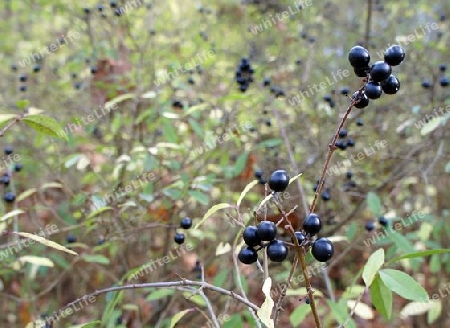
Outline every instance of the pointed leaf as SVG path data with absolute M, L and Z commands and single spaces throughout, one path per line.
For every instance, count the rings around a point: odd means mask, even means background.
M 17 197 L 16 202 L 19 202 L 25 199 L 38 191 L 37 190 L 36 188 L 31 188 L 23 192 L 19 195 Z
M 158 300 L 165 297 L 174 295 L 175 294 L 175 290 L 171 289 L 159 289 L 161 290 L 156 290 L 150 293 L 146 298 L 147 301 L 151 301 Z
M 301 173 L 299 174 L 298 174 L 290 179 L 289 181 L 289 185 L 296 180 L 301 176 L 302 176 L 302 173 Z
M 401 271 L 392 269 L 384 269 L 379 271 L 380 277 L 388 288 L 392 291 L 403 297 L 403 298 L 415 301 L 426 302 L 428 299 L 428 295 L 425 289 L 416 281 L 412 277 L 405 273 Z
M 181 320 L 183 316 L 190 312 L 194 311 L 194 309 L 188 309 L 180 312 L 173 316 L 170 322 L 170 324 L 169 328 L 174 328 L 177 323 Z
M 19 258 L 18 261 L 23 263 L 25 262 L 34 264 L 38 266 L 52 267 L 55 265 L 54 264 L 51 260 L 47 258 L 34 256 L 28 255 L 27 255 Z
M 113 208 L 108 206 L 105 206 L 93 211 L 89 215 L 86 219 L 87 220 L 91 219 L 104 212 L 109 210 L 113 210 Z
M 436 304 L 440 304 L 440 302 L 434 302 L 429 301 L 427 302 L 413 302 L 409 303 L 403 307 L 403 308 L 400 312 L 400 318 L 404 319 L 410 316 L 422 315 L 422 314 L 426 313 L 435 307 L 436 307 Z
M 376 216 L 380 216 L 381 214 L 381 202 L 378 196 L 373 192 L 369 192 L 367 196 L 367 204 L 370 211 Z
M 274 322 L 271 318 L 272 311 L 274 306 L 274 302 L 271 296 L 270 292 L 271 292 L 272 281 L 270 277 L 268 277 L 264 282 L 262 290 L 266 298 L 259 311 L 257 311 L 257 315 L 261 320 L 261 322 L 269 328 L 274 328 Z
M 229 204 L 225 203 L 222 203 L 215 205 L 208 210 L 200 221 L 195 225 L 194 230 L 198 229 L 198 227 L 202 224 L 211 216 L 218 211 L 225 208 L 228 208 L 233 207 Z
M 28 238 L 36 241 L 49 247 L 75 255 L 79 255 L 77 253 L 67 248 L 47 239 L 33 234 L 22 232 L 13 232 L 11 233 L 16 234 L 25 238 Z
M 378 273 L 369 288 L 369 290 L 372 302 L 377 311 L 387 320 L 389 320 L 391 316 L 392 312 L 392 291 L 388 289 L 381 279 Z
M 248 184 L 247 185 L 244 189 L 240 195 L 238 200 L 237 203 L 237 207 L 239 208 L 242 201 L 246 195 L 254 186 L 258 184 L 259 181 L 258 180 L 254 180 Z
M 68 141 L 68 136 L 59 124 L 54 118 L 48 116 L 42 115 L 30 115 L 23 117 L 22 121 L 37 131 L 51 136 L 63 139 Z
M 387 262 L 386 265 L 388 265 L 399 261 L 405 259 L 417 258 L 424 257 L 431 255 L 437 254 L 450 253 L 450 249 L 436 249 L 434 250 L 430 250 L 415 252 L 396 257 Z
M 360 317 L 366 320 L 371 320 L 375 317 L 374 316 L 372 308 L 367 305 L 367 304 L 359 302 L 352 300 L 348 300 L 347 302 L 347 306 L 351 309 L 355 308 L 354 309 L 354 313 Z
M 306 317 L 311 311 L 311 307 L 305 304 L 306 305 L 297 306 L 295 310 L 291 313 L 289 318 L 290 322 L 293 327 L 298 327 L 303 321 Z
M 420 132 L 422 136 L 426 135 L 438 128 L 438 127 L 442 122 L 442 117 L 438 117 L 440 118 L 435 118 L 430 121 L 427 123 L 422 127 Z
M 367 287 L 369 287 L 379 270 L 382 266 L 384 262 L 384 249 L 379 249 L 370 256 L 364 268 L 363 272 L 362 277 Z
M 8 124 L 11 121 L 17 117 L 19 116 L 15 114 L 0 114 L 0 127 L 1 127 Z
M 103 264 L 107 265 L 110 264 L 110 260 L 104 256 L 100 254 L 84 254 L 83 256 L 83 260 L 86 262 Z
M 7 221 L 7 220 L 16 216 L 20 214 L 26 213 L 22 210 L 20 209 L 16 209 L 12 211 L 7 213 L 0 218 L 0 222 Z

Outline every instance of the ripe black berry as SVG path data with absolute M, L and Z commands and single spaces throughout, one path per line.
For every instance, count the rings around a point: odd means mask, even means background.
M 354 147 L 355 145 L 355 141 L 353 139 L 349 138 L 348 140 L 347 138 L 347 147 Z
M 350 91 L 349 87 L 345 86 L 346 87 L 342 87 L 342 90 L 341 88 L 340 92 L 342 95 L 347 95 L 351 92 Z
M 344 128 L 342 128 L 339 132 L 339 138 L 344 138 L 346 137 L 348 133 L 346 129 Z
M 265 122 L 266 126 L 270 127 L 271 125 L 271 120 L 270 119 L 266 119 Z
M 20 82 L 26 82 L 27 80 L 27 76 L 28 75 L 24 74 L 20 76 L 19 79 Z
M 33 68 L 33 72 L 36 73 L 38 73 L 41 69 L 40 65 L 38 64 L 36 64 Z
M 10 178 L 8 174 L 7 173 L 3 175 L 0 179 L 0 183 L 4 185 L 4 186 L 8 186 L 10 183 Z
M 102 12 L 104 8 L 105 7 L 101 4 L 97 5 L 97 10 L 100 12 Z
M 257 179 L 261 179 L 263 175 L 263 172 L 260 170 L 256 170 L 254 174 L 254 177 Z
M 379 224 L 385 227 L 388 225 L 388 220 L 383 216 L 382 215 L 379 219 Z
M 440 64 L 439 67 L 440 72 L 445 72 L 446 70 L 446 65 L 444 64 Z
M 305 302 L 308 306 L 310 303 L 310 299 L 308 297 L 305 299 Z
M 328 190 L 327 190 L 323 192 L 322 191 L 321 197 L 323 201 L 329 201 L 331 198 L 331 196 Z
M 305 236 L 301 231 L 297 231 L 296 233 L 295 231 L 295 235 L 299 244 L 300 246 L 305 239 Z M 294 243 L 293 239 L 292 242 Z
M 180 222 L 180 227 L 183 229 L 190 229 L 192 225 L 192 219 L 188 217 L 183 218 Z
M 258 230 L 256 226 L 249 226 L 245 228 L 243 234 L 243 238 L 245 242 L 248 246 L 253 247 L 257 246 L 261 244 L 261 239 L 258 234 Z
M 426 79 L 424 79 L 421 84 L 421 86 L 425 89 L 427 89 L 431 87 L 432 86 L 430 81 Z
M 365 89 L 364 92 L 366 96 L 370 99 L 377 99 L 381 97 L 382 93 L 382 88 L 379 83 L 375 82 L 370 82 L 365 85 Z
M 269 86 L 271 82 L 270 79 L 271 78 L 265 78 L 263 84 L 265 86 Z
M 388 65 L 392 66 L 396 66 L 400 64 L 404 60 L 405 56 L 405 52 L 401 46 L 397 45 L 392 45 L 385 51 L 384 56 L 384 60 Z
M 340 140 L 336 141 L 335 145 L 338 149 L 345 150 L 347 147 L 347 141 L 345 140 Z
M 356 125 L 359 126 L 363 126 L 364 124 L 363 120 L 360 118 L 359 117 L 356 121 Z
M 265 178 L 261 178 L 260 180 L 259 178 L 259 183 L 263 185 L 264 185 L 268 182 L 267 181 Z
M 375 227 L 374 223 L 371 220 L 369 223 L 368 221 L 365 225 L 365 230 L 369 232 L 373 230 Z
M 84 8 L 83 10 L 85 14 L 90 14 L 90 9 L 88 8 Z
M 440 78 L 440 85 L 443 87 L 447 87 L 450 83 L 449 79 L 446 77 L 444 76 Z
M 262 241 L 270 241 L 274 240 L 277 234 L 277 228 L 275 224 L 273 222 L 269 221 L 261 221 L 257 226 L 257 233 L 258 235 Z
M 90 68 L 91 74 L 96 74 L 98 71 L 98 67 L 97 66 L 93 66 Z
M 352 100 L 354 100 L 357 96 L 359 100 L 355 103 L 354 107 L 361 109 L 367 107 L 369 104 L 369 99 L 365 94 L 363 91 L 360 96 L 358 97 L 359 91 L 356 91 L 352 96 Z
M 311 249 L 311 252 L 313 256 L 317 261 L 321 262 L 325 262 L 331 259 L 334 253 L 334 247 L 332 243 L 328 238 L 322 237 L 321 237 L 314 242 Z
M 397 79 L 395 75 L 390 75 L 388 79 L 381 84 L 382 89 L 384 93 L 389 94 L 396 94 L 400 89 L 400 83 L 398 79 Z
M 117 6 L 117 1 L 113 0 L 111 0 L 110 3 L 110 7 L 112 8 L 116 8 Z
M 269 244 L 266 249 L 269 259 L 274 262 L 281 262 L 286 259 L 286 258 L 288 254 L 288 249 L 284 241 L 276 240 L 272 240 Z
M 11 65 L 11 69 L 13 72 L 17 71 L 18 68 L 17 65 L 13 64 Z
M 312 236 L 316 234 L 320 231 L 322 227 L 322 223 L 320 219 L 317 214 L 313 213 L 311 213 L 304 219 L 303 224 L 303 229 L 304 231 Z
M 323 99 L 324 99 L 324 101 L 329 103 L 330 102 L 332 101 L 332 96 L 330 94 L 326 94 L 328 95 L 325 95 Z
M 16 172 L 20 172 L 23 167 L 23 165 L 19 163 L 16 163 L 14 167 L 14 171 Z
M 391 75 L 392 69 L 390 65 L 383 61 L 376 61 L 371 67 L 370 75 L 373 81 L 376 82 L 382 82 L 384 81 Z
M 256 262 L 258 258 L 258 256 L 256 250 L 250 247 L 244 247 L 246 248 L 242 248 L 238 255 L 238 257 L 239 261 L 243 263 L 248 265 Z
M 25 85 L 23 85 L 19 87 L 19 91 L 24 92 L 28 89 L 27 88 Z
M 351 179 L 353 175 L 354 174 L 350 171 L 347 171 L 346 174 L 347 179 Z
M 269 182 L 269 186 L 273 191 L 277 192 L 281 192 L 285 191 L 289 184 L 290 177 L 289 176 L 285 170 L 276 170 L 270 175 Z
M 180 245 L 184 243 L 185 239 L 185 235 L 182 233 L 176 233 L 174 237 L 175 244 L 176 243 Z
M 15 201 L 16 197 L 14 193 L 12 192 L 7 192 L 4 196 L 4 201 L 8 203 L 13 203 Z
M 13 153 L 13 149 L 12 146 L 9 145 L 5 147 L 4 150 L 5 155 L 11 155 Z
M 368 51 L 368 50 L 363 47 L 359 46 L 354 46 L 350 51 L 348 57 L 350 64 L 355 68 L 360 68 L 368 66 L 368 65 L 370 61 L 370 55 Z
M 68 243 L 75 243 L 77 241 L 77 237 L 73 234 L 69 234 L 68 236 L 67 234 L 66 241 Z

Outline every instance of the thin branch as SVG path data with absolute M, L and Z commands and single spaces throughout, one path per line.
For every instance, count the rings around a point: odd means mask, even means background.
M 18 115 L 7 124 L 4 128 L 0 130 L 0 137 L 3 137 L 6 131 L 11 128 L 14 124 L 19 122 L 25 115 L 26 114 L 21 114 L 19 115 Z

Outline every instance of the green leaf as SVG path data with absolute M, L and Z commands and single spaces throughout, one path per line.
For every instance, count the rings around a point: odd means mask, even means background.
M 188 193 L 189 195 L 201 204 L 206 206 L 209 202 L 209 197 L 202 192 L 197 190 L 189 190 Z
M 103 264 L 107 265 L 110 264 L 110 260 L 104 256 L 100 254 L 84 254 L 83 257 L 84 261 L 86 262 Z
M 243 320 L 241 315 L 239 314 L 235 314 L 230 317 L 228 316 L 224 316 L 222 320 L 223 323 L 222 328 L 243 328 L 244 326 Z M 218 321 L 221 322 L 220 317 L 219 315 Z
M 26 116 L 21 120 L 35 130 L 42 133 L 68 141 L 68 137 L 66 133 L 55 119 L 51 117 L 43 115 L 29 115 L 31 116 Z
M 434 306 L 428 311 L 427 317 L 427 321 L 428 325 L 432 325 L 439 317 L 441 315 L 442 309 L 442 304 L 440 300 L 438 301 L 436 301 L 432 302 Z
M 392 292 L 386 286 L 383 282 L 378 273 L 369 288 L 369 290 L 372 302 L 376 309 L 385 319 L 389 320 L 391 316 L 392 312 Z
M 296 307 L 296 308 L 291 314 L 289 318 L 292 326 L 295 327 L 299 326 L 302 323 L 306 317 L 311 311 L 311 307 L 305 304 L 306 305 L 301 305 Z
M 150 293 L 146 298 L 147 301 L 152 301 L 161 299 L 165 297 L 174 295 L 175 294 L 175 290 L 171 289 L 161 289 Z
M 6 125 L 18 116 L 19 115 L 13 114 L 0 114 L 0 127 L 2 127 Z
M 266 149 L 272 147 L 278 146 L 278 145 L 282 144 L 282 140 L 280 139 L 267 139 L 269 140 L 265 140 L 259 143 L 257 147 L 262 149 Z
M 178 142 L 178 136 L 176 131 L 173 125 L 173 121 L 172 121 L 168 119 L 164 119 L 162 120 L 163 128 L 163 132 L 165 137 L 169 144 L 170 143 L 177 144 Z
M 201 295 L 195 294 L 188 292 L 184 292 L 183 294 L 186 299 L 202 307 L 205 307 L 206 305 L 206 303 L 204 299 Z
M 379 271 L 380 277 L 383 281 L 387 288 L 401 296 L 406 299 L 423 302 L 428 300 L 428 295 L 424 288 L 416 281 L 412 277 L 405 273 L 401 271 L 392 269 L 384 269 Z
M 237 207 L 239 208 L 241 203 L 245 196 L 254 186 L 258 184 L 259 181 L 258 180 L 254 180 L 248 184 L 247 185 L 244 189 L 240 195 L 238 200 L 237 203 Z
M 446 173 L 450 173 L 450 162 L 448 162 L 445 166 L 445 171 Z
M 195 131 L 198 136 L 203 137 L 205 135 L 203 130 L 200 124 L 195 120 L 191 118 L 189 118 L 188 121 L 193 130 Z
M 239 155 L 233 168 L 235 177 L 236 176 L 239 175 L 244 169 L 247 163 L 247 161 L 249 154 L 248 152 L 245 152 Z
M 198 227 L 202 224 L 212 215 L 218 211 L 222 209 L 233 207 L 229 204 L 225 203 L 221 203 L 216 205 L 215 205 L 208 210 L 200 221 L 195 225 L 194 230 L 198 229 Z
M 86 219 L 87 220 L 89 220 L 104 212 L 109 210 L 113 210 L 113 208 L 108 206 L 105 206 L 93 211 L 89 215 Z
M 170 322 L 170 324 L 169 328 L 173 328 L 182 318 L 185 315 L 189 312 L 194 311 L 193 309 L 188 309 L 180 312 L 173 316 Z
M 379 270 L 382 266 L 384 262 L 384 249 L 380 248 L 380 249 L 373 253 L 369 258 L 364 268 L 363 272 L 362 277 L 367 287 L 369 287 L 372 283 Z
M 223 286 L 226 281 L 229 274 L 229 270 L 221 270 L 214 278 L 213 283 L 214 285 L 219 287 L 223 287 Z
M 369 192 L 367 196 L 367 202 L 369 210 L 376 216 L 380 216 L 381 214 L 381 202 L 379 197 L 373 192 Z
M 442 117 L 437 117 L 439 118 L 434 118 L 422 127 L 420 132 L 422 136 L 426 135 L 438 128 L 438 127 L 442 122 Z
M 119 291 L 117 292 L 113 292 L 109 295 L 113 295 L 111 300 L 108 302 L 106 307 L 103 313 L 101 321 L 103 326 L 107 325 L 109 319 L 110 319 L 116 305 L 122 300 L 123 296 L 123 291 Z M 108 295 L 107 293 L 107 297 L 108 299 Z
M 135 95 L 130 93 L 126 94 L 120 95 L 109 101 L 110 102 L 105 103 L 104 108 L 105 110 L 110 111 L 116 109 L 117 109 L 115 105 L 126 100 L 135 98 Z
M 424 257 L 431 255 L 447 253 L 450 253 L 450 249 L 437 249 L 433 250 L 430 250 L 415 252 L 403 255 L 392 259 L 385 264 L 388 265 L 399 261 L 404 259 L 408 259 Z

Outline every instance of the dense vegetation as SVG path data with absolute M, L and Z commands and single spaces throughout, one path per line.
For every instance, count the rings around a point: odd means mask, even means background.
M 2 40 L 0 147 L 5 150 L 0 162 L 0 182 L 4 190 L 0 207 L 0 324 L 9 327 L 55 327 L 191 327 L 316 327 L 319 320 L 322 327 L 445 327 L 449 325 L 450 230 L 446 222 L 450 215 L 450 163 L 447 121 L 450 116 L 449 66 L 450 54 L 450 7 L 448 1 L 367 0 L 363 1 L 237 1 L 233 0 L 187 1 L 133 1 L 5 0 L 0 9 Z

